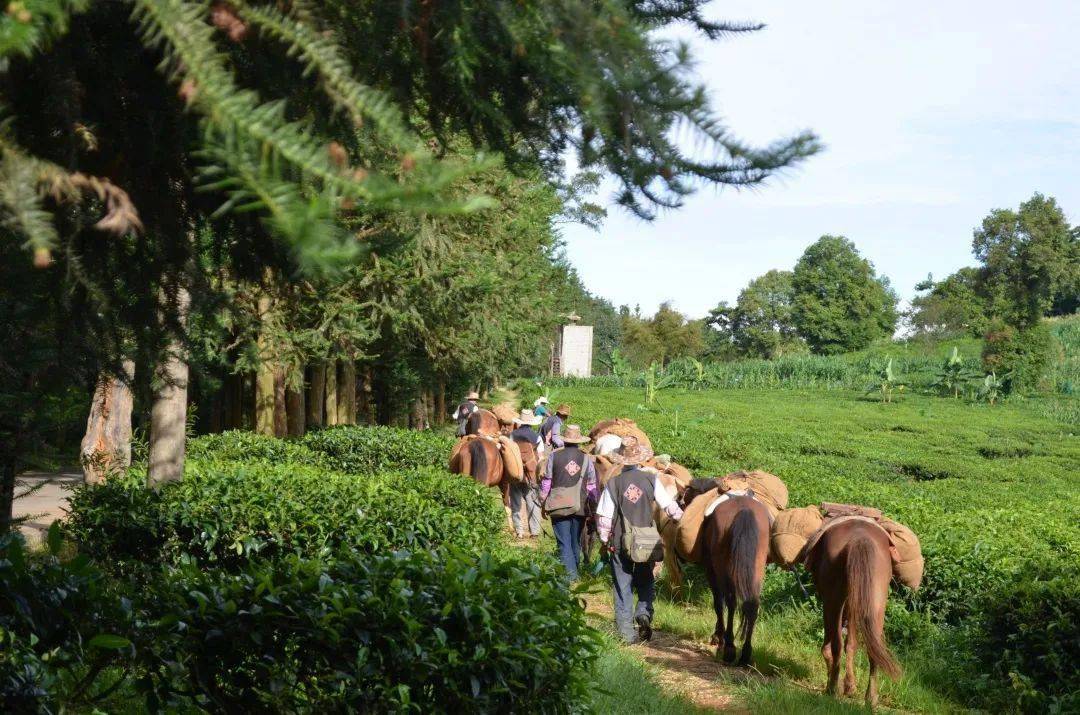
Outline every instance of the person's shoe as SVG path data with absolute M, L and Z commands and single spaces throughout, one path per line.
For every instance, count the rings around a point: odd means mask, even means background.
M 516 539 L 521 540 L 525 539 L 525 534 L 521 532 L 516 532 L 515 537 Z
M 641 641 L 649 641 L 652 636 L 651 617 L 643 613 L 635 618 L 638 629 L 638 634 Z

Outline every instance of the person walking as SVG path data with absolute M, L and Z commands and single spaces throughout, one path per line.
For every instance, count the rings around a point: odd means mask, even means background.
M 480 408 L 477 403 L 480 398 L 479 394 L 475 391 L 470 391 L 465 397 L 464 401 L 458 405 L 451 418 L 458 420 L 458 425 L 456 435 L 462 438 L 465 434 L 467 421 L 470 416 Z
M 524 505 L 528 529 L 528 537 L 537 539 L 541 534 L 541 512 L 538 477 L 539 465 L 543 463 L 543 443 L 538 432 L 534 428 L 542 421 L 530 410 L 524 408 L 513 422 L 514 428 L 508 436 L 517 443 L 530 445 L 536 456 L 536 462 L 531 473 L 527 468 L 525 476 L 521 481 L 511 483 L 509 490 L 509 500 L 511 511 L 511 517 L 515 533 L 518 539 L 526 538 L 521 512 Z
M 639 466 L 653 456 L 652 451 L 631 437 L 625 438 L 622 449 L 609 455 L 612 461 L 622 466 L 622 470 L 608 481 L 601 495 L 596 512 L 600 539 L 610 555 L 609 561 L 613 582 L 615 620 L 620 636 L 629 643 L 649 640 L 652 635 L 654 588 L 654 563 L 663 559 L 663 548 L 654 518 L 654 504 L 676 520 L 682 518 L 682 511 L 653 473 L 642 470 Z M 635 592 L 637 596 L 636 609 L 633 602 Z
M 543 420 L 549 415 L 548 404 L 549 402 L 547 397 L 541 396 L 534 401 L 533 411 L 535 415 Z
M 540 491 L 540 497 L 546 513 L 550 516 L 561 560 L 571 580 L 577 580 L 580 555 L 580 538 L 588 511 L 596 502 L 598 486 L 594 464 L 590 456 L 581 450 L 580 445 L 589 441 L 578 425 L 568 425 L 561 439 L 565 446 L 555 450 L 548 456 Z
M 559 405 L 556 409 L 554 415 L 550 415 L 544 422 L 540 429 L 540 433 L 545 445 L 553 449 L 563 448 L 564 444 L 564 440 L 562 433 L 566 422 L 570 414 L 570 406 L 564 403 Z

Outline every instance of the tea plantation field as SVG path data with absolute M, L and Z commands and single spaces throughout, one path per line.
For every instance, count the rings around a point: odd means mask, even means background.
M 1080 425 L 1044 418 L 1022 402 L 987 406 L 948 398 L 908 395 L 889 405 L 852 391 L 748 390 L 664 391 L 656 408 L 644 409 L 640 390 L 568 385 L 554 391 L 553 398 L 573 404 L 572 421 L 585 425 L 616 415 L 634 418 L 651 436 L 658 451 L 667 452 L 701 476 L 721 474 L 740 468 L 761 468 L 781 476 L 789 486 L 793 507 L 827 500 L 873 505 L 914 528 L 922 540 L 927 574 L 919 592 L 895 591 L 891 598 L 887 633 L 907 672 L 901 681 L 884 685 L 883 703 L 905 711 L 944 711 L 974 707 L 987 710 L 1074 711 L 1080 707 L 1080 521 Z M 762 677 L 731 676 L 734 687 L 754 710 L 799 712 L 840 707 L 807 689 L 823 687 L 819 609 L 791 574 L 769 568 L 762 624 L 754 643 Z M 705 640 L 714 626 L 702 575 L 690 571 L 696 583 L 688 604 L 673 599 L 658 605 L 658 627 Z

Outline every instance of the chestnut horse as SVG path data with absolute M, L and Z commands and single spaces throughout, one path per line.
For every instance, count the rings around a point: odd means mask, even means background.
M 488 410 L 480 408 L 473 412 L 468 418 L 466 422 L 465 435 L 471 435 L 476 434 L 494 436 L 500 435 L 500 425 L 498 420 L 494 413 Z
M 769 512 L 762 503 L 750 496 L 730 496 L 715 508 L 702 524 L 702 561 L 713 596 L 713 603 L 717 621 L 712 641 L 717 647 L 717 656 L 723 655 L 724 662 L 731 663 L 736 657 L 734 613 L 737 604 L 741 602 L 741 618 L 739 634 L 744 640 L 738 665 L 749 666 L 752 661 L 752 636 L 758 613 L 761 589 L 768 555 L 770 527 Z M 725 629 L 723 622 L 725 604 L 729 611 Z
M 894 678 L 899 676 L 900 668 L 886 646 L 884 636 L 885 611 L 892 571 L 891 543 L 887 533 L 880 526 L 864 520 L 849 520 L 827 528 L 807 555 L 806 562 L 823 605 L 825 635 L 822 653 L 828 668 L 827 694 L 836 695 L 841 661 L 841 638 L 846 623 L 846 669 L 843 695 L 852 695 L 856 690 L 855 657 L 860 639 L 867 653 L 869 662 L 869 681 L 865 697 L 868 707 L 875 707 L 878 700 L 876 671 L 879 667 Z
M 469 475 L 480 484 L 491 487 L 498 487 L 501 492 L 504 508 L 509 522 L 510 518 L 509 495 L 509 480 L 505 475 L 504 464 L 498 442 L 494 439 L 481 438 L 471 440 L 461 452 L 455 472 Z

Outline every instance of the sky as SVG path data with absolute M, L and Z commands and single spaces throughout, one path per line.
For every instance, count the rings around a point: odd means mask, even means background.
M 791 269 L 805 248 L 823 234 L 846 235 L 906 301 L 914 295 L 914 285 L 931 273 L 938 279 L 973 261 L 971 250 L 972 231 L 993 208 L 1014 208 L 1037 191 L 1057 198 L 1072 223 L 1080 223 L 1080 5 L 1076 0 L 1030 0 L 1020 3 L 992 0 L 819 0 L 728 0 L 710 5 L 711 17 L 765 22 L 764 31 L 712 41 L 692 38 L 697 70 L 725 124 L 740 138 L 760 145 L 810 128 L 826 144 L 823 152 L 751 190 L 703 187 L 680 208 L 646 224 L 613 204 L 599 233 L 574 224 L 563 229 L 569 256 L 591 293 L 650 313 L 664 300 L 691 317 L 701 317 L 723 299 L 733 303 L 747 282 L 770 269 Z M 608 204 L 610 189 L 596 197 Z

